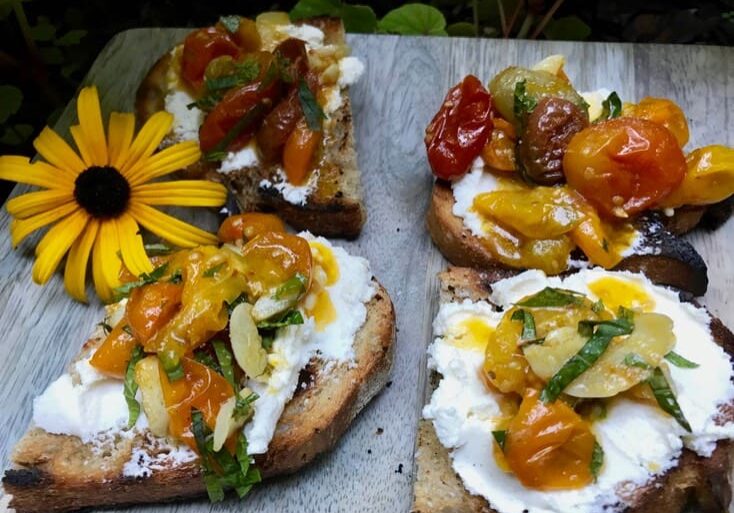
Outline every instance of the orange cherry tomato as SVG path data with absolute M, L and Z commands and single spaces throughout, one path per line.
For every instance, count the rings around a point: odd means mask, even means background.
M 494 126 L 488 142 L 482 150 L 481 155 L 485 163 L 492 168 L 499 171 L 514 171 L 517 169 L 516 158 L 516 133 L 513 125 L 502 118 L 497 117 L 493 118 Z
M 137 343 L 136 339 L 125 330 L 128 323 L 127 319 L 123 317 L 107 336 L 103 343 L 98 348 L 90 360 L 90 364 L 105 375 L 120 379 L 124 378 L 125 373 L 133 351 Z
M 208 27 L 194 31 L 185 38 L 181 59 L 181 75 L 187 84 L 197 91 L 201 89 L 206 68 L 210 61 L 217 57 L 228 55 L 236 59 L 240 56 L 241 50 L 226 30 L 221 30 L 216 27 Z
M 312 255 L 309 243 L 301 237 L 286 233 L 270 232 L 255 237 L 244 246 L 242 251 L 246 269 L 245 273 L 251 295 L 258 297 L 288 280 L 299 273 L 307 278 L 307 290 L 310 285 L 312 262 Z
M 261 40 L 255 21 L 244 17 L 239 17 L 239 21 L 237 30 L 231 33 L 231 37 L 244 52 L 250 52 L 259 50 L 261 46 Z M 220 31 L 225 32 L 229 32 L 227 28 L 219 21 L 215 26 Z
M 238 240 L 250 240 L 256 236 L 270 232 L 285 232 L 285 225 L 277 215 L 254 212 L 247 213 L 230 216 L 223 221 L 218 231 L 218 237 L 221 242 L 234 242 Z
M 546 404 L 540 401 L 538 392 L 533 389 L 527 389 L 518 412 L 507 428 L 504 449 L 505 460 L 512 471 L 522 484 L 532 489 L 547 490 L 575 489 L 590 484 L 593 478 L 590 467 L 595 441 L 589 425 L 570 407 L 560 400 Z
M 624 116 L 646 119 L 660 124 L 669 130 L 675 137 L 681 147 L 685 146 L 689 139 L 689 131 L 687 121 L 684 113 L 680 107 L 671 100 L 663 98 L 645 97 L 636 104 L 624 104 L 622 114 Z
M 190 358 L 184 357 L 181 361 L 184 373 L 184 378 L 170 383 L 162 365 L 158 366 L 164 400 L 169 416 L 169 432 L 175 439 L 184 443 L 196 451 L 196 443 L 191 429 L 192 421 L 191 411 L 193 407 L 201 412 L 205 422 L 210 429 L 214 429 L 217 415 L 222 404 L 235 394 L 233 388 L 225 378 L 205 365 L 201 364 Z
M 183 289 L 183 285 L 161 281 L 133 289 L 126 307 L 126 315 L 131 330 L 136 340 L 142 344 L 147 343 L 158 331 L 162 327 L 172 319 L 180 307 Z
M 491 117 L 492 107 L 492 97 L 476 76 L 468 75 L 458 84 L 450 89 L 441 107 L 426 129 L 425 140 L 429 163 L 435 176 L 445 180 L 458 178 L 467 172 L 473 160 L 479 156 L 489 137 L 493 126 Z
M 654 205 L 673 191 L 683 180 L 686 170 L 685 158 L 673 134 L 660 124 L 644 119 L 623 117 L 597 123 L 579 132 L 571 139 L 563 159 L 563 169 L 568 182 L 598 209 L 601 214 L 611 218 L 626 218 Z
M 294 185 L 302 185 L 308 176 L 311 169 L 315 154 L 321 140 L 321 132 L 312 131 L 307 125 L 305 120 L 301 120 L 291 133 L 286 142 L 283 154 L 283 166 L 289 182 Z

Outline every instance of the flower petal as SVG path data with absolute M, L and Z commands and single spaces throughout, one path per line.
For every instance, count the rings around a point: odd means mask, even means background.
M 135 116 L 131 113 L 122 113 L 114 112 L 110 115 L 108 127 L 108 142 L 109 162 L 111 166 L 119 170 L 127 157 L 134 134 L 135 122 Z
M 64 171 L 46 163 L 39 161 L 31 163 L 28 158 L 19 156 L 0 156 L 0 179 L 48 188 L 73 188 L 73 179 Z
M 64 276 L 64 281 L 65 287 L 70 296 L 82 302 L 86 302 L 86 273 L 90 252 L 93 246 L 100 224 L 98 220 L 91 218 L 82 234 L 75 240 L 70 249 L 66 260 Z
M 75 125 L 70 127 L 70 132 L 81 157 L 86 167 L 90 167 L 94 165 L 94 160 L 89 146 L 88 146 L 86 137 L 80 125 Z
M 139 228 L 137 223 L 133 217 L 126 213 L 116 219 L 123 262 L 129 271 L 136 276 L 153 271 L 153 266 L 148 257 L 145 251 L 143 240 L 139 233 Z
M 97 294 L 105 302 L 110 302 L 113 298 L 113 288 L 120 286 L 119 274 L 121 262 L 118 256 L 120 249 L 117 228 L 113 220 L 102 221 L 96 238 L 93 250 L 93 277 Z
M 211 244 L 216 244 L 218 240 L 216 236 L 197 227 L 186 223 L 146 205 L 136 202 L 131 202 L 128 211 L 140 224 L 150 231 L 179 247 L 193 247 L 198 245 Z
M 86 226 L 90 216 L 86 211 L 80 209 L 55 224 L 46 234 L 36 248 L 37 257 L 32 270 L 33 281 L 39 284 L 44 284 L 50 279 L 63 257 Z
M 197 141 L 185 141 L 168 147 L 162 150 L 146 159 L 140 161 L 127 172 L 128 178 L 132 185 L 146 182 L 156 177 L 160 177 L 186 167 L 199 161 L 201 157 L 201 153 Z
M 222 184 L 205 180 L 181 180 L 144 184 L 133 188 L 132 198 L 148 205 L 168 205 L 213 207 L 223 205 L 227 196 L 227 188 Z
M 77 110 L 79 122 L 84 135 L 86 145 L 90 152 L 92 159 L 93 165 L 101 166 L 105 166 L 109 164 L 107 146 L 98 93 L 96 86 L 89 86 L 82 89 L 79 94 L 77 100 Z
M 138 133 L 130 147 L 128 154 L 122 165 L 119 169 L 127 176 L 127 172 L 141 160 L 146 158 L 152 155 L 170 129 L 173 122 L 173 115 L 164 111 L 160 111 L 151 116 Z
M 33 216 L 25 219 L 14 219 L 11 223 L 10 227 L 11 239 L 13 247 L 17 247 L 26 237 L 35 231 L 68 215 L 76 210 L 80 209 L 76 203 L 72 202 Z
M 73 191 L 65 189 L 51 189 L 27 193 L 13 198 L 6 203 L 6 207 L 9 214 L 15 218 L 24 219 L 42 212 L 48 211 L 67 203 L 74 201 Z
M 58 134 L 48 127 L 45 127 L 33 143 L 34 147 L 43 158 L 49 163 L 58 168 L 67 172 L 73 177 L 77 175 L 87 167 L 82 160 L 62 138 Z

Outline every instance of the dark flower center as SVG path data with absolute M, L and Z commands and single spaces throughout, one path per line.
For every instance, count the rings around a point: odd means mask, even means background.
M 74 197 L 79 205 L 95 218 L 113 218 L 118 216 L 126 210 L 130 196 L 130 188 L 129 184 L 122 174 L 115 168 L 107 166 L 103 167 L 93 166 L 80 173 L 75 181 Z

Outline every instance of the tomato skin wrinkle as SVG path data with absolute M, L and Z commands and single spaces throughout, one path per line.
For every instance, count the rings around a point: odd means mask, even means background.
M 490 136 L 493 125 L 491 117 L 492 107 L 491 95 L 475 75 L 468 75 L 449 91 L 441 107 L 427 128 L 425 140 L 429 163 L 435 176 L 442 179 L 451 179 L 459 177 L 467 172 L 473 160 L 480 155 Z

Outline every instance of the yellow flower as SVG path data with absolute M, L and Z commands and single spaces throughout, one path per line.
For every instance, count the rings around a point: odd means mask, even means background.
M 177 246 L 188 247 L 217 242 L 214 235 L 172 217 L 152 207 L 168 205 L 210 207 L 222 205 L 226 198 L 226 190 L 223 185 L 203 180 L 187 180 L 147 183 L 198 161 L 201 155 L 196 141 L 179 142 L 156 153 L 157 148 L 171 127 L 174 118 L 167 112 L 158 112 L 147 121 L 138 134 L 134 136 L 135 117 L 129 113 L 112 113 L 105 133 L 96 87 L 87 87 L 80 92 L 77 102 L 79 124 L 71 127 L 71 134 L 78 150 L 78 154 L 54 131 L 46 127 L 34 141 L 34 147 L 45 160 L 32 163 L 27 158 L 19 156 L 0 156 L 0 178 L 45 188 L 13 198 L 7 202 L 7 210 L 14 217 L 10 229 L 14 248 L 34 231 L 54 223 L 35 248 L 36 260 L 33 266 L 33 280 L 40 285 L 46 283 L 67 254 L 64 276 L 66 291 L 77 300 L 86 301 L 85 282 L 90 252 L 92 256 L 92 274 L 97 293 L 104 302 L 112 299 L 114 288 L 120 285 L 121 263 L 135 275 L 152 272 L 153 267 L 145 251 L 139 225 Z

